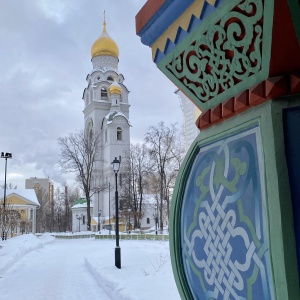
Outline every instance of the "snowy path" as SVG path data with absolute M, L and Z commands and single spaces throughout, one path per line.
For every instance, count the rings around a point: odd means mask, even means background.
M 99 286 L 84 264 L 84 259 L 89 248 L 86 241 L 82 243 L 75 242 L 68 240 L 56 240 L 56 241 L 28 254 L 19 261 L 0 278 L 0 300 L 13 300 L 17 299 L 28 300 L 64 300 L 101 299 L 101 300 L 112 299 Z

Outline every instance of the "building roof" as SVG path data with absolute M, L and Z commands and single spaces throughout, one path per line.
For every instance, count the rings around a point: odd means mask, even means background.
M 81 208 L 86 208 L 87 206 L 87 202 L 86 198 L 81 198 L 77 199 L 75 203 L 72 207 L 72 209 Z M 93 203 L 94 202 L 90 201 L 90 207 L 93 207 Z
M 107 123 L 107 124 L 111 124 L 114 118 L 118 117 L 119 116 L 124 117 L 130 126 L 131 126 L 129 119 L 121 112 L 113 111 L 115 112 L 109 112 L 104 118 L 106 119 Z
M 40 206 L 35 192 L 34 189 L 7 189 L 6 192 L 6 198 L 14 194 L 30 202 L 35 205 Z M 4 190 L 0 190 L 0 199 L 2 200 L 4 197 Z

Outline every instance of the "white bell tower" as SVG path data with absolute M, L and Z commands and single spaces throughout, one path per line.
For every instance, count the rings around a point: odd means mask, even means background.
M 86 79 L 88 84 L 83 93 L 84 107 L 83 113 L 84 113 L 85 130 L 100 134 L 99 160 L 95 165 L 95 188 L 100 191 L 94 194 L 92 198 L 94 209 L 92 216 L 91 229 L 97 231 L 98 225 L 94 223 L 98 221 L 98 212 L 101 212 L 100 220 L 101 222 L 101 228 L 107 228 L 110 222 L 114 230 L 114 223 L 113 218 L 115 210 L 115 198 L 114 200 L 115 182 L 111 163 L 116 156 L 118 159 L 128 153 L 130 148 L 130 133 L 129 110 L 128 96 L 129 92 L 124 83 L 124 76 L 118 72 L 119 52 L 118 47 L 114 40 L 109 36 L 106 30 L 106 23 L 104 20 L 102 34 L 94 43 L 91 49 L 91 59 L 93 67 L 92 71 L 88 74 Z M 111 220 L 109 223 L 109 215 Z M 119 182 L 121 184 L 119 175 Z

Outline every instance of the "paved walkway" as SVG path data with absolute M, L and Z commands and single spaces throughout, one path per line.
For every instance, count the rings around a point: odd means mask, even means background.
M 81 245 L 76 242 L 76 247 L 70 247 L 70 241 L 62 240 L 57 240 L 43 248 L 32 252 L 26 255 L 10 269 L 6 273 L 0 280 L 0 300 L 14 300 L 18 299 L 27 300 L 71 300 L 96 299 L 107 300 L 112 299 L 99 286 L 84 264 L 85 251 L 89 251 L 86 242 Z

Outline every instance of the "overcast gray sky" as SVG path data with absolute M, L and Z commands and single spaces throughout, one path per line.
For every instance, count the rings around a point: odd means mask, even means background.
M 0 152 L 12 152 L 13 160 L 8 160 L 7 181 L 18 185 L 18 188 L 24 188 L 25 179 L 31 177 L 49 177 L 58 182 L 70 181 L 71 175 L 60 176 L 55 166 L 59 153 L 57 138 L 83 128 L 83 91 L 87 84 L 85 77 L 92 69 L 90 50 L 92 45 L 102 32 L 103 11 L 106 10 L 107 31 L 119 46 L 120 54 L 119 70 L 125 77 L 125 84 L 130 91 L 129 100 L 131 105 L 130 118 L 132 126 L 130 139 L 134 143 L 142 140 L 149 126 L 154 125 L 163 120 L 168 124 L 177 123 L 182 127 L 182 116 L 178 98 L 174 93 L 176 88 L 158 69 L 152 61 L 151 49 L 141 43 L 139 38 L 135 33 L 135 16 L 147 0 L 38 0 L 32 1 L 11 0 L 0 2 L 0 100 L 1 106 L 0 129 Z M 4 183 L 5 159 L 0 159 L 0 184 Z

